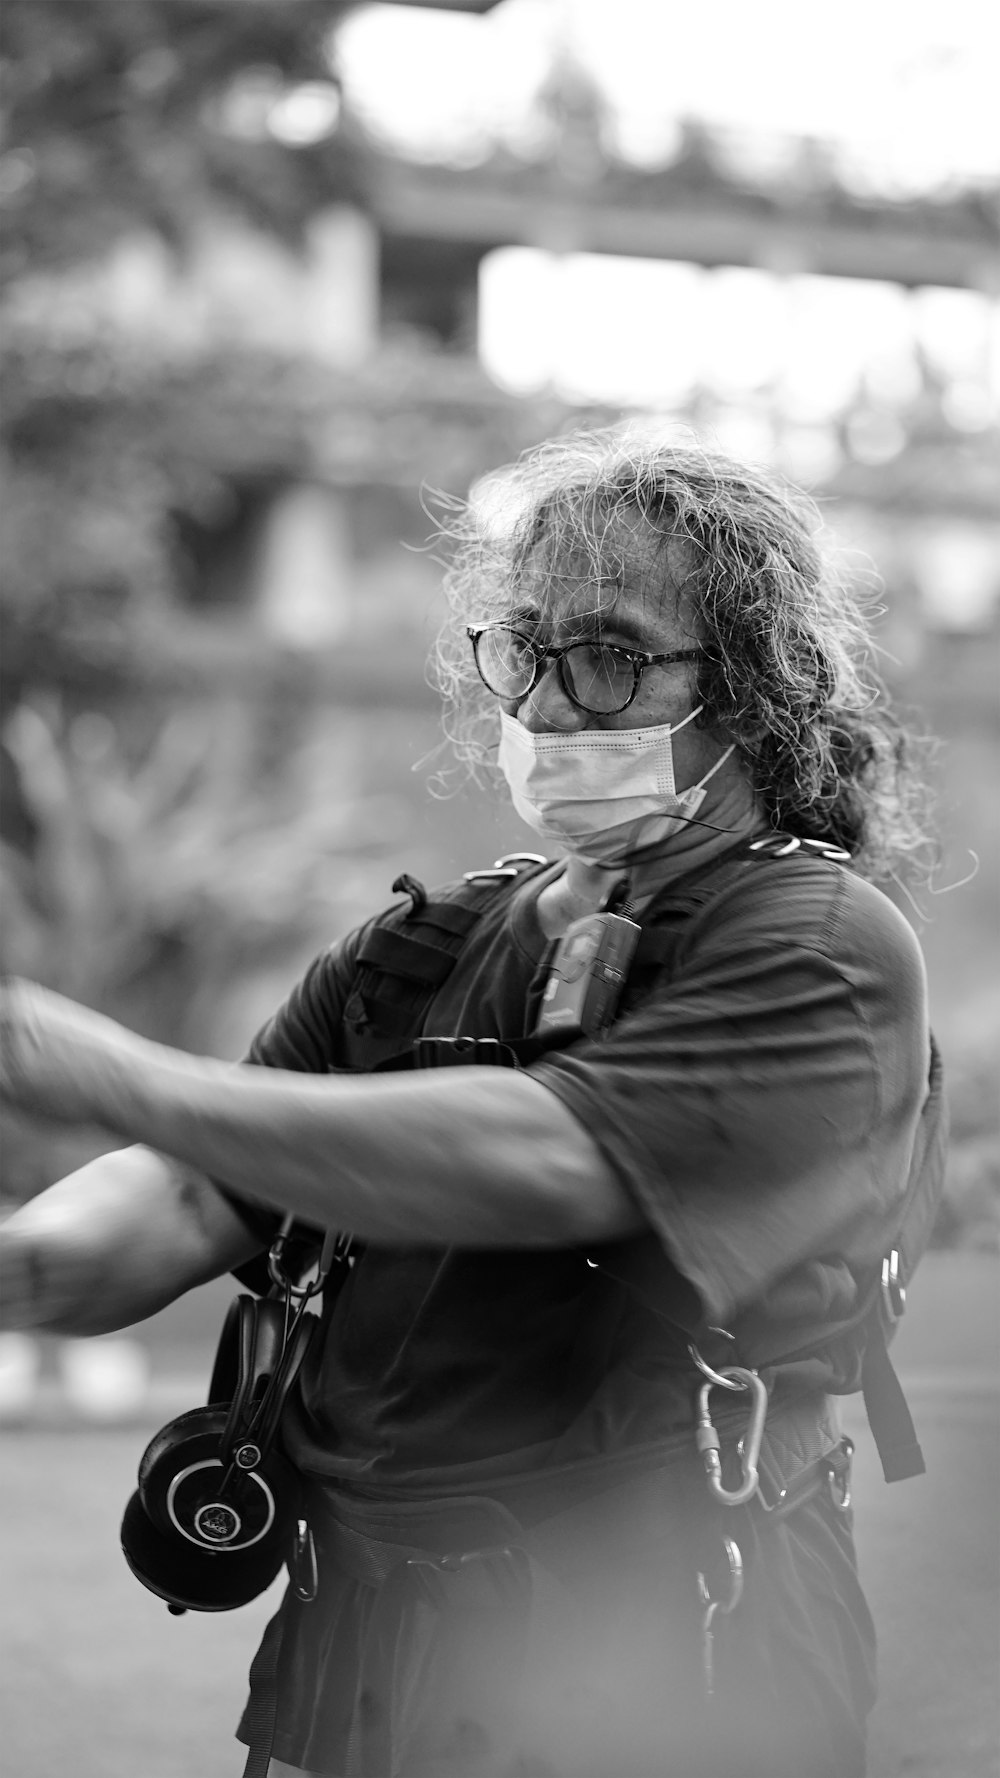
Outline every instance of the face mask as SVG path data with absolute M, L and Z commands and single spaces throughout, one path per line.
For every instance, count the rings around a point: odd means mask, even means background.
M 703 803 L 708 782 L 734 750 L 731 745 L 697 784 L 679 792 L 675 789 L 672 735 L 699 714 L 700 706 L 679 724 L 627 730 L 534 734 L 513 717 L 502 712 L 498 759 L 519 816 L 539 834 L 588 861 L 608 866 L 621 863 L 635 850 L 659 844 L 682 829 Z

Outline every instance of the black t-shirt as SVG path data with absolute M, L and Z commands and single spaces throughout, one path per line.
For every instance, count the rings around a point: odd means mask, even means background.
M 691 1372 L 674 1324 L 690 1318 L 693 1286 L 709 1320 L 736 1333 L 740 1361 L 764 1365 L 851 1311 L 860 1273 L 877 1259 L 894 1227 L 927 1083 L 928 1041 L 923 966 L 911 930 L 884 895 L 837 865 L 800 855 L 753 863 L 684 927 L 669 969 L 640 972 L 629 982 L 619 1017 L 605 1041 L 583 1040 L 534 1064 L 531 1071 L 583 1124 L 648 1219 L 650 1234 L 590 1251 L 367 1248 L 355 1264 L 285 1423 L 286 1444 L 301 1470 L 367 1488 L 470 1488 L 507 1473 L 569 1463 L 659 1439 L 691 1420 Z M 551 868 L 530 873 L 486 907 L 424 1020 L 425 1034 L 515 1038 L 531 1031 L 546 974 L 548 947 L 534 910 Z M 358 1027 L 356 992 L 362 930 L 320 956 L 251 1046 L 254 1063 L 309 1073 L 343 1069 L 392 1048 Z

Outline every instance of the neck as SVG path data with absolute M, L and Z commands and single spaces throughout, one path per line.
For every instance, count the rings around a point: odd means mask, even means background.
M 565 871 L 539 897 L 539 916 L 548 937 L 558 937 L 571 921 L 596 910 L 615 884 L 628 877 L 628 901 L 638 912 L 651 898 L 670 882 L 707 865 L 712 859 L 730 849 L 741 836 L 747 839 L 767 826 L 765 817 L 741 768 L 722 768 L 696 818 L 659 845 L 644 852 L 641 848 L 614 866 L 595 865 L 574 854 L 567 855 Z

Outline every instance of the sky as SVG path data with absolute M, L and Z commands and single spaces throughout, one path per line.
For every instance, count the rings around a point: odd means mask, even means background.
M 627 157 L 649 164 L 670 155 L 684 116 L 763 136 L 811 134 L 839 144 L 845 177 L 896 194 L 946 187 L 955 179 L 988 180 L 1000 177 L 1000 131 L 996 93 L 1000 38 L 1000 7 L 992 0 L 841 0 L 821 8 L 795 0 L 714 0 L 710 6 L 680 5 L 677 0 L 507 0 L 484 18 L 381 5 L 359 8 L 338 32 L 339 59 L 352 100 L 387 138 L 415 152 L 473 158 L 494 137 L 531 147 L 531 104 L 557 47 L 571 54 L 598 80 L 611 108 L 617 146 Z
M 945 196 L 962 185 L 995 189 L 1000 180 L 1000 113 L 995 92 L 1000 56 L 1000 5 L 991 0 L 847 0 L 820 9 L 795 0 L 717 0 L 706 8 L 649 0 L 507 0 L 484 18 L 373 4 L 350 16 L 338 35 L 338 59 L 349 103 L 376 136 L 418 158 L 475 166 L 499 143 L 530 161 L 543 144 L 545 121 L 535 101 L 557 51 L 571 56 L 597 81 L 608 108 L 609 145 L 639 166 L 670 165 L 685 119 L 701 120 L 722 133 L 734 166 L 764 179 L 780 174 L 797 139 L 807 134 L 828 144 L 840 178 L 861 197 Z M 699 386 L 715 394 L 731 445 L 768 454 L 768 411 L 779 409 L 805 479 L 830 473 L 834 446 L 825 422 L 863 393 L 870 409 L 853 442 L 862 460 L 884 462 L 903 446 L 898 412 L 919 388 L 918 347 L 947 383 L 951 417 L 961 430 L 982 430 L 1000 410 L 1000 291 L 902 290 L 889 284 L 635 260 L 509 247 L 487 257 L 480 274 L 479 351 L 487 371 L 502 387 L 523 394 L 548 388 L 564 396 L 664 408 L 683 404 Z

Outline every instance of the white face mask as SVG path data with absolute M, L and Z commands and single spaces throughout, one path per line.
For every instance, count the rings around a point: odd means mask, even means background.
M 519 816 L 539 834 L 588 861 L 608 866 L 622 863 L 635 850 L 660 843 L 684 827 L 701 805 L 710 779 L 734 750 L 731 745 L 698 783 L 678 793 L 675 786 L 672 735 L 699 714 L 700 706 L 679 724 L 627 730 L 532 734 L 515 718 L 502 712 L 498 759 Z

